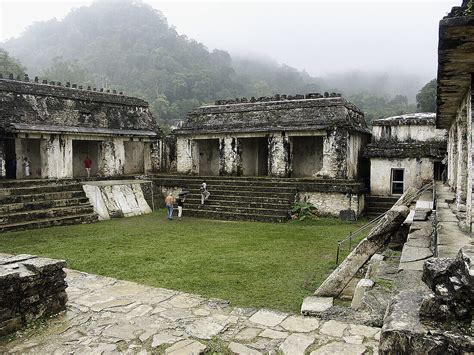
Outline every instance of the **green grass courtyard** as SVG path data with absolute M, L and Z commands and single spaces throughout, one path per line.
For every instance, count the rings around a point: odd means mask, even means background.
M 298 312 L 303 298 L 311 294 L 334 268 L 336 243 L 365 222 L 342 222 L 336 219 L 322 218 L 317 220 L 293 221 L 283 224 L 217 221 L 188 218 L 181 220 L 166 221 L 165 211 L 161 210 L 152 214 L 130 218 L 116 219 L 93 224 L 57 227 L 29 231 L 0 234 L 0 252 L 13 254 L 26 253 L 67 260 L 69 268 L 149 285 L 194 293 L 209 297 L 221 298 L 230 301 L 234 306 L 259 307 Z

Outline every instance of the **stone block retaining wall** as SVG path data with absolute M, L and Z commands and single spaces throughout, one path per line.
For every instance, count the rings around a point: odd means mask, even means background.
M 0 337 L 10 334 L 22 328 L 32 321 L 59 313 L 66 309 L 67 296 L 66 291 L 67 284 L 65 280 L 66 275 L 63 269 L 66 265 L 65 261 L 38 257 L 30 255 L 20 255 L 14 256 L 0 253 Z

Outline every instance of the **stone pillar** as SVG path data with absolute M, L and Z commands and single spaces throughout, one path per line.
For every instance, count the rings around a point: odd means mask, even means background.
M 462 211 L 466 209 L 467 187 L 467 182 L 468 174 L 467 170 L 468 164 L 468 155 L 467 148 L 468 150 L 467 139 L 467 110 L 463 109 L 460 115 L 457 120 L 457 150 L 458 154 L 457 167 L 456 197 L 456 202 L 458 209 Z
M 448 183 L 451 187 L 455 187 L 457 182 L 457 170 L 456 172 L 457 166 L 457 127 L 455 121 L 451 126 L 448 133 Z
M 197 149 L 197 143 L 193 140 L 182 137 L 178 137 L 176 142 L 177 160 L 177 172 L 183 174 L 190 174 L 198 172 L 199 160 L 199 155 Z
M 152 173 L 160 172 L 162 169 L 163 142 L 163 141 L 158 139 L 157 141 L 153 141 L 145 144 L 145 149 L 144 153 L 145 161 L 145 172 L 154 172 Z
M 327 132 L 327 134 L 323 140 L 323 167 L 316 175 L 320 177 L 331 178 L 347 178 L 347 157 L 348 135 L 348 131 L 337 129 L 337 128 Z
M 124 170 L 125 152 L 123 140 L 119 138 L 106 139 L 108 140 L 101 141 L 99 148 L 99 157 L 98 172 L 99 176 L 104 177 L 108 177 L 120 175 L 124 175 Z
M 5 149 L 4 140 L 0 139 L 0 178 L 2 178 L 6 177 L 6 162 Z
M 468 169 L 467 167 L 468 179 L 466 208 L 466 225 L 469 232 L 473 232 L 473 224 L 474 222 L 472 214 L 473 214 L 473 202 L 474 195 L 472 191 L 474 186 L 474 120 L 474 111 L 473 107 L 474 93 L 474 72 L 471 76 L 471 87 L 470 94 L 468 98 L 467 106 L 468 114 L 468 125 L 467 129 L 468 137 Z
M 291 164 L 290 159 L 290 144 L 289 139 L 285 132 L 276 133 L 269 138 L 268 145 L 268 175 L 278 177 L 287 177 L 289 176 Z
M 68 178 L 73 178 L 73 163 L 72 140 L 71 138 L 58 135 L 51 135 L 51 136 L 40 141 L 41 172 L 41 178 L 53 178 L 55 179 Z
M 241 175 L 241 154 L 239 142 L 237 138 L 228 136 L 224 136 L 226 137 L 219 139 L 219 151 L 220 155 L 219 164 L 219 175 Z

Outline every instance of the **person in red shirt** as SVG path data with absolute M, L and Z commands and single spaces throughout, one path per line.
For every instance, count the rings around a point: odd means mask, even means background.
M 92 163 L 92 161 L 88 155 L 84 161 L 84 166 L 87 174 L 87 178 L 91 177 L 90 176 L 90 174 Z

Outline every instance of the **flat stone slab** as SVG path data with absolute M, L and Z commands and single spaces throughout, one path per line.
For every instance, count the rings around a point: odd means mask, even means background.
M 433 256 L 433 254 L 430 248 L 412 247 L 408 245 L 405 244 L 403 248 L 401 256 L 400 263 L 410 262 L 427 259 L 428 258 L 432 256 Z
M 262 354 L 262 353 L 254 349 L 252 349 L 242 344 L 233 342 L 229 344 L 229 348 L 233 353 L 238 354 L 258 355 Z
M 320 333 L 335 337 L 342 337 L 344 333 L 344 331 L 348 328 L 348 324 L 346 323 L 341 322 L 333 320 L 329 320 L 323 324 L 320 330 Z
M 433 208 L 433 202 L 431 201 L 424 200 L 418 199 L 415 205 L 415 210 L 432 210 Z
M 326 297 L 310 296 L 304 298 L 301 309 L 301 313 L 304 315 L 311 315 L 323 312 L 327 310 L 333 306 L 333 297 Z
M 188 338 L 187 340 L 183 340 L 173 345 L 165 350 L 165 354 L 170 355 L 180 355 L 199 354 L 205 351 L 207 347 L 203 344 L 197 341 L 192 340 Z
M 154 335 L 152 341 L 152 345 L 151 343 L 152 348 L 155 348 L 163 344 L 173 344 L 182 339 L 181 337 L 178 337 L 167 332 L 166 332 Z
M 272 327 L 279 325 L 279 324 L 289 315 L 284 313 L 273 311 L 262 309 L 257 312 L 249 318 L 250 321 L 254 323 L 260 324 L 265 326 Z
M 342 342 L 333 342 L 323 346 L 316 350 L 311 352 L 310 355 L 332 355 L 336 354 L 341 355 L 347 355 L 364 354 L 367 350 L 366 346 L 358 344 L 349 344 Z
M 258 336 L 258 335 L 262 333 L 262 329 L 258 328 L 254 328 L 248 327 L 250 328 L 245 328 L 238 333 L 235 337 L 236 340 L 250 341 L 251 340 Z
M 282 327 L 286 330 L 292 332 L 298 332 L 303 333 L 310 332 L 316 330 L 319 326 L 319 319 L 311 317 L 295 316 L 290 316 L 283 321 L 280 325 Z
M 293 355 L 304 355 L 306 349 L 314 342 L 314 338 L 306 335 L 300 334 L 292 334 L 281 344 L 279 348 L 284 354 Z
M 260 333 L 260 337 L 274 339 L 284 339 L 290 334 L 287 332 L 278 331 L 270 329 L 265 329 L 264 331 Z

